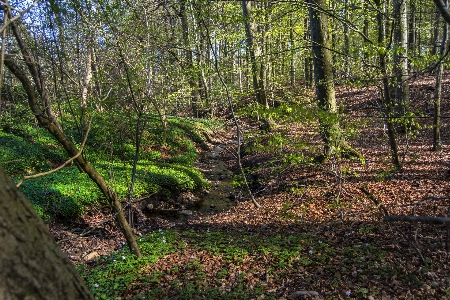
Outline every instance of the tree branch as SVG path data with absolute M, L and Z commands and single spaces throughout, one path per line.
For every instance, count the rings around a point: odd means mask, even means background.
M 92 120 L 92 116 L 88 123 L 88 127 L 83 141 L 80 149 L 78 153 L 74 156 L 58 167 L 49 171 L 31 175 L 25 176 L 16 184 L 16 187 L 20 187 L 24 180 L 36 178 L 51 174 L 65 167 L 79 156 L 82 152 L 84 148 L 90 129 L 91 122 Z
M 442 0 L 433 0 L 437 8 L 446 22 L 449 24 L 450 24 L 450 12 L 447 7 L 444 1 Z

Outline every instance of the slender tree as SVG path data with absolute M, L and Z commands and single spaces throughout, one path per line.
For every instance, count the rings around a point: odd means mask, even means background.
M 440 129 L 441 125 L 441 109 L 442 87 L 443 64 L 440 60 L 437 67 L 436 78 L 435 90 L 434 101 L 434 107 L 433 130 L 433 151 L 437 151 L 442 148 L 441 141 Z M 440 50 L 439 52 L 441 57 L 444 56 L 448 37 L 448 26 L 447 22 L 444 22 L 441 42 L 440 46 Z M 444 0 L 446 5 L 448 5 L 446 0 Z
M 4 63 L 13 75 L 18 78 L 27 94 L 29 107 L 40 124 L 47 129 L 64 148 L 69 155 L 73 157 L 78 154 L 78 150 L 74 143 L 68 138 L 57 121 L 47 94 L 44 77 L 22 39 L 15 21 L 11 23 L 11 28 L 23 57 L 34 82 L 34 86 L 24 72 L 11 57 L 6 56 Z M 135 237 L 130 226 L 126 220 L 122 207 L 117 195 L 104 179 L 81 154 L 75 161 L 79 169 L 88 174 L 88 175 L 102 192 L 113 209 L 118 224 L 127 241 L 129 248 L 137 257 L 141 256 Z M 44 106 L 43 110 L 38 101 L 35 90 L 37 90 Z M 13 18 L 9 11 L 9 18 Z
M 246 45 L 248 54 L 250 59 L 251 69 L 251 73 L 253 88 L 257 102 L 267 108 L 269 107 L 263 83 L 259 77 L 258 79 L 258 66 L 255 51 L 256 51 L 255 46 L 251 21 L 251 1 L 243 1 L 241 2 L 246 38 Z
M 394 165 L 398 170 L 401 166 L 398 154 L 398 148 L 396 139 L 395 134 L 395 129 L 393 119 L 394 110 L 394 106 L 391 99 L 390 85 L 387 68 L 386 57 L 387 52 L 385 46 L 385 35 L 386 37 L 385 28 L 385 6 L 382 0 L 375 0 L 375 4 L 378 11 L 377 15 L 378 31 L 378 48 L 380 49 L 378 53 L 379 60 L 379 64 L 381 72 L 383 85 L 382 102 L 382 107 L 384 111 L 385 116 L 385 120 L 387 128 L 387 133 L 391 150 L 392 161 Z
M 407 9 L 406 0 L 393 0 L 394 28 L 394 55 L 393 59 L 394 63 L 394 94 L 395 110 L 397 114 L 404 116 L 406 112 L 409 102 L 409 93 L 408 70 L 408 47 L 407 38 L 408 34 L 407 27 Z

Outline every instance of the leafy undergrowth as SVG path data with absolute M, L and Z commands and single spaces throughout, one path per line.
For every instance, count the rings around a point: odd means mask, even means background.
M 78 269 L 97 298 L 104 299 L 193 299 L 295 299 L 299 293 L 308 291 L 310 296 L 318 295 L 326 299 L 360 299 L 370 297 L 374 299 L 389 299 L 389 295 L 396 295 L 400 298 L 409 299 L 414 295 L 420 298 L 443 298 L 450 295 L 448 270 L 441 270 L 432 262 L 425 268 L 412 252 L 400 253 L 389 245 L 380 245 L 375 239 L 388 228 L 377 228 L 375 223 L 346 234 L 348 242 L 333 237 L 347 226 L 337 225 L 323 235 L 298 232 L 299 228 L 292 228 L 282 231 L 265 230 L 255 231 L 238 230 L 218 231 L 201 228 L 176 231 L 172 229 L 156 231 L 138 240 L 144 257 L 136 260 L 125 248 L 95 262 L 94 266 L 79 264 Z
M 450 299 L 450 266 L 448 260 L 448 229 L 445 225 L 391 223 L 382 221 L 386 212 L 393 215 L 448 216 L 450 132 L 448 118 L 442 120 L 442 151 L 430 152 L 432 138 L 431 115 L 415 115 L 413 130 L 397 135 L 403 168 L 397 171 L 392 166 L 388 140 L 379 107 L 379 91 L 374 87 L 339 87 L 336 95 L 345 108 L 342 124 L 346 129 L 348 142 L 365 156 L 365 161 L 333 158 L 321 165 L 315 163 L 313 158 L 321 151 L 322 144 L 316 123 L 280 123 L 270 134 L 254 131 L 254 124 L 246 123 L 245 147 L 250 151 L 243 155 L 242 163 L 248 173 L 252 190 L 261 207 L 256 209 L 243 191 L 236 196 L 236 206 L 215 215 L 189 216 L 187 220 L 169 221 L 159 217 L 149 219 L 142 216 L 135 217 L 135 229 L 144 237 L 148 234 L 153 238 L 151 243 L 142 247 L 153 247 L 158 251 L 136 262 L 125 250 L 114 254 L 115 258 L 93 261 L 88 258 L 92 250 L 104 254 L 122 247 L 123 238 L 110 222 L 105 233 L 99 230 L 87 239 L 61 242 L 61 246 L 79 266 L 91 289 L 99 298 L 148 299 L 298 299 L 306 298 L 329 299 Z M 420 78 L 411 87 L 411 109 L 426 112 L 433 78 Z M 75 230 L 58 228 L 58 224 L 48 224 L 57 241 L 72 236 Z M 93 211 L 82 217 L 87 226 L 93 226 L 107 217 Z M 446 74 L 442 115 L 450 115 L 448 101 L 450 77 Z M 222 148 L 234 149 L 231 129 L 221 142 Z M 111 266 L 118 261 L 135 265 L 121 272 Z M 233 169 L 235 162 L 226 150 L 220 156 Z M 121 276 L 127 278 L 124 285 L 110 283 Z M 83 252 L 87 266 L 74 253 Z
M 169 117 L 168 122 L 168 130 L 166 142 L 163 146 L 159 146 L 160 133 L 154 131 L 155 124 L 150 123 L 149 130 L 145 132 L 146 138 L 143 142 L 137 167 L 133 195 L 135 199 L 161 192 L 168 196 L 173 191 L 201 190 L 209 188 L 209 184 L 193 166 L 198 156 L 197 147 L 205 146 L 203 133 L 208 132 L 210 127 L 215 128 L 218 124 L 204 120 L 190 120 L 181 118 Z M 89 207 L 104 204 L 104 198 L 90 178 L 81 172 L 73 165 L 46 176 L 24 181 L 20 187 L 22 191 L 32 203 L 38 213 L 46 221 L 55 216 L 66 218 L 81 216 Z M 8 127 L 0 132 L 0 161 L 3 168 L 17 181 L 24 176 L 50 170 L 60 165 L 67 159 L 67 155 L 62 148 L 44 128 L 16 124 L 15 128 Z M 108 144 L 101 135 L 99 126 L 102 120 L 95 124 L 88 141 L 84 154 L 97 170 L 115 190 L 120 198 L 125 199 L 128 193 L 131 180 L 132 166 L 135 150 L 132 140 L 122 141 L 119 149 L 113 149 L 112 154 L 97 145 Z M 153 123 L 158 121 L 153 118 L 149 118 Z

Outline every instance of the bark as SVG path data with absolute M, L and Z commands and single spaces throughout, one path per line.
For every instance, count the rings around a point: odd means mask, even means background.
M 4 65 L 3 63 L 5 54 L 6 38 L 7 32 L 7 28 L 5 27 L 5 28 L 2 32 L 2 37 L 0 55 L 0 113 L 1 113 L 3 106 L 3 102 L 2 93 L 3 87 L 4 69 Z M 8 26 L 7 25 L 8 23 L 8 15 L 7 11 L 4 11 L 3 16 L 3 26 Z M 8 5 L 8 1 L 6 0 L 5 1 L 5 5 Z
M 84 116 L 87 106 L 88 90 L 90 82 L 92 78 L 92 58 L 93 54 L 92 47 L 88 45 L 88 51 L 86 59 L 86 73 L 83 80 L 81 91 L 81 102 L 80 107 L 82 111 L 82 115 Z
M 420 222 L 426 224 L 450 224 L 450 218 L 444 217 L 439 217 L 417 216 L 404 216 L 388 215 L 390 216 L 385 216 L 383 220 L 386 222 L 406 222 L 415 223 Z
M 379 62 L 380 68 L 382 75 L 383 86 L 382 105 L 385 112 L 386 118 L 385 120 L 387 128 L 387 133 L 391 150 L 391 154 L 393 165 L 394 163 L 395 168 L 400 169 L 401 166 L 398 154 L 398 148 L 396 140 L 395 133 L 394 123 L 392 118 L 393 116 L 394 110 L 391 98 L 389 80 L 387 72 L 386 55 L 385 53 L 379 52 Z M 380 0 L 375 0 L 378 12 L 377 16 L 378 34 L 378 43 L 380 48 L 384 49 L 385 31 L 384 6 Z
M 395 24 L 394 29 L 394 78 L 395 110 L 398 115 L 405 115 L 409 102 L 408 68 L 408 57 L 407 35 L 408 35 L 407 28 L 407 21 L 406 0 L 393 0 L 394 10 L 394 20 Z
M 408 46 L 409 52 L 414 58 L 416 55 L 416 38 L 417 34 L 416 21 L 416 5 L 415 0 L 411 0 L 410 3 L 410 8 L 409 21 L 409 27 Z M 413 70 L 410 71 L 413 72 Z
M 15 64 L 13 60 L 6 56 L 5 61 L 6 67 L 19 79 L 27 95 L 30 109 L 40 124 L 47 129 L 64 148 L 68 154 L 72 157 L 78 154 L 79 151 L 75 145 L 60 129 L 45 112 L 41 110 L 37 101 L 34 88 L 25 73 Z M 120 201 L 115 193 L 102 177 L 82 155 L 79 155 L 75 160 L 78 166 L 89 176 L 102 192 L 112 207 L 118 224 L 128 243 L 129 249 L 138 257 L 142 256 L 131 228 L 127 222 Z
M 433 128 L 433 151 L 437 151 L 442 148 L 441 141 L 440 129 L 441 125 L 441 109 L 442 87 L 442 76 L 444 67 L 442 62 L 440 62 L 437 67 L 436 79 L 435 90 L 434 109 Z M 444 55 L 448 37 L 448 25 L 445 21 L 444 23 L 442 37 L 440 48 L 440 53 L 441 57 Z
M 344 33 L 343 31 L 344 39 L 344 56 L 345 54 L 344 61 L 344 71 L 345 79 L 349 79 L 348 78 L 350 74 L 350 66 L 349 62 L 350 58 L 350 49 L 349 30 L 349 26 L 347 22 L 344 22 L 343 27 L 344 25 Z M 349 0 L 344 0 L 344 16 L 345 20 L 349 20 L 349 14 L 348 10 L 349 6 Z
M 56 244 L 43 222 L 36 213 L 32 205 L 5 174 L 4 170 L 0 168 L 0 259 L 1 263 L 0 282 L 0 299 L 93 299 L 93 297 L 71 262 Z
M 432 38 L 430 42 L 432 45 L 432 47 L 431 54 L 434 55 L 438 54 L 439 44 L 439 32 L 440 22 L 441 20 L 439 10 L 436 10 L 435 14 L 434 15 L 434 24 L 433 34 Z
M 306 55 L 304 59 L 304 70 L 305 86 L 310 89 L 313 85 L 313 71 L 312 58 L 307 55 Z M 308 18 L 304 18 L 304 27 L 305 29 L 303 39 L 305 43 L 306 44 L 310 39 L 310 24 L 309 26 Z
M 191 90 L 191 94 L 192 106 L 194 117 L 198 117 L 199 107 L 201 103 L 201 99 L 199 89 L 199 81 L 198 77 L 197 72 L 194 67 L 193 57 L 190 43 L 189 32 L 189 26 L 186 8 L 186 0 L 182 0 L 180 3 L 180 14 L 182 30 L 182 35 L 183 39 L 185 56 L 186 60 L 186 65 L 188 73 L 188 82 Z
M 253 87 L 255 95 L 257 102 L 264 106 L 268 108 L 268 104 L 263 86 L 263 85 L 258 79 L 258 67 L 255 52 L 255 48 L 251 26 L 250 16 L 251 6 L 250 1 L 241 1 L 243 15 L 245 32 L 246 34 L 246 41 L 247 51 L 249 55 L 251 67 L 252 79 Z
M 290 52 L 290 64 L 289 71 L 290 79 L 290 83 L 291 89 L 293 86 L 294 88 L 296 71 L 295 66 L 295 50 L 296 45 L 294 37 L 294 28 L 293 15 L 289 20 L 290 27 L 289 30 L 289 38 L 291 51 Z
M 309 0 L 309 8 L 310 24 L 312 47 L 312 53 L 314 65 L 314 76 L 316 88 L 316 95 L 318 102 L 318 106 L 323 116 L 319 117 L 321 134 L 324 144 L 324 154 L 326 158 L 338 149 L 341 142 L 340 130 L 337 118 L 336 102 L 333 78 L 332 61 L 328 28 L 327 16 L 322 10 L 326 5 L 326 0 Z
M 450 11 L 449 11 L 445 0 L 433 0 L 436 6 L 443 17 L 447 24 L 450 24 Z

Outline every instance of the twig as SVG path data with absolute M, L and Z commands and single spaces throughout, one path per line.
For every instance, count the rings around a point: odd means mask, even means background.
M 364 187 L 360 187 L 360 190 L 379 207 L 379 209 L 383 211 L 384 215 L 384 221 L 397 217 L 398 216 L 390 216 L 387 210 L 374 195 L 367 191 Z M 412 241 L 408 237 L 404 232 L 397 227 L 393 227 L 389 226 L 389 227 L 394 229 L 400 233 L 409 244 L 413 247 L 421 259 L 425 266 L 428 266 L 428 263 L 426 261 L 417 245 Z
M 88 127 L 83 141 L 79 152 L 74 156 L 58 167 L 49 171 L 25 176 L 16 184 L 16 187 L 18 187 L 22 184 L 24 180 L 36 178 L 43 176 L 45 176 L 55 172 L 65 167 L 74 160 L 81 155 L 82 152 L 84 148 L 90 129 L 91 122 L 92 120 L 92 116 L 88 123 Z
M 378 208 L 383 212 L 385 216 L 389 216 L 389 214 L 387 210 L 380 202 L 377 198 L 363 187 L 360 187 L 360 189 L 369 199 L 373 201 Z

